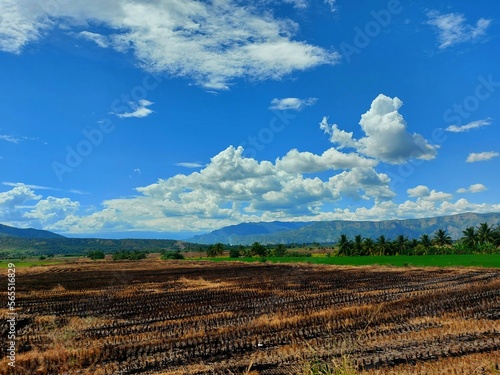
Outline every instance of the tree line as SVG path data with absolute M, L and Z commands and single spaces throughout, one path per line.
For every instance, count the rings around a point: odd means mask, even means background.
M 500 225 L 495 226 L 482 223 L 475 227 L 469 227 L 462 231 L 462 237 L 454 242 L 446 230 L 439 229 L 432 234 L 423 234 L 417 239 L 411 239 L 404 235 L 400 235 L 393 239 L 388 239 L 384 234 L 375 239 L 365 238 L 360 235 L 356 235 L 351 239 L 345 234 L 340 235 L 335 246 L 326 254 L 337 256 L 421 255 L 456 254 L 487 254 L 500 253 Z M 256 241 L 250 246 L 229 246 L 229 256 L 233 258 L 257 256 L 261 257 L 274 256 L 278 257 L 289 256 L 311 256 L 310 252 L 289 251 L 289 247 L 282 244 L 276 245 L 263 245 Z M 206 256 L 215 257 L 222 255 L 228 246 L 217 242 L 206 249 Z

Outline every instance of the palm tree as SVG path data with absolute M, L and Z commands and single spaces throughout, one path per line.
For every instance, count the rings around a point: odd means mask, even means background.
M 497 226 L 493 232 L 494 239 L 494 243 L 496 246 L 500 246 L 500 225 L 497 225 Z
M 427 254 L 430 248 L 431 248 L 432 242 L 430 236 L 427 234 L 422 234 L 420 237 L 420 241 L 425 250 L 425 251 Z
M 452 243 L 452 239 L 450 235 L 444 230 L 440 229 L 435 232 L 434 237 L 434 243 L 439 246 L 451 245 Z
M 378 251 L 378 255 L 385 255 L 386 252 L 389 246 L 389 245 L 384 235 L 382 235 L 378 237 L 376 243 L 376 247 Z
M 401 234 L 396 238 L 396 247 L 398 251 L 398 254 L 404 254 L 406 251 L 408 243 L 409 243 L 408 238 Z
M 495 237 L 494 239 L 493 226 L 489 226 L 486 222 L 484 223 L 480 223 L 478 227 L 477 234 L 477 238 L 479 243 L 481 244 L 494 243 Z
M 374 255 L 375 253 L 375 242 L 370 238 L 365 238 L 363 242 L 364 252 L 368 255 Z
M 215 257 L 223 254 L 224 249 L 224 245 L 221 243 L 217 243 L 214 245 L 210 245 L 207 250 L 207 256 L 210 257 Z
M 356 235 L 354 239 L 353 248 L 353 255 L 364 255 L 363 243 L 363 239 L 361 235 Z
M 349 256 L 351 252 L 351 242 L 345 234 L 341 234 L 337 243 L 339 251 L 339 255 L 345 255 Z
M 461 237 L 461 242 L 471 250 L 475 249 L 478 243 L 478 237 L 475 228 L 471 226 L 462 231 L 463 235 L 462 239 Z

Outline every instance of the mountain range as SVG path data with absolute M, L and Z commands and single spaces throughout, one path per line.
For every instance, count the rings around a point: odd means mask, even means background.
M 18 238 L 41 239 L 65 238 L 64 236 L 48 231 L 44 230 L 40 230 L 31 228 L 18 228 L 0 224 L 0 237 L 14 237 Z
M 198 235 L 187 239 L 185 241 L 202 244 L 211 244 L 216 243 L 249 245 L 255 242 L 260 242 L 261 244 L 318 243 L 335 243 L 342 233 L 352 238 L 356 235 L 374 239 L 384 234 L 388 239 L 393 239 L 402 234 L 410 238 L 418 238 L 423 234 L 432 235 L 437 229 L 445 229 L 454 240 L 462 238 L 462 232 L 465 228 L 486 222 L 490 225 L 496 225 L 500 223 L 500 213 L 479 214 L 475 213 L 464 213 L 454 215 L 417 219 L 373 221 L 344 221 L 340 220 L 332 221 L 300 222 L 268 222 L 246 223 L 226 227 L 203 235 Z

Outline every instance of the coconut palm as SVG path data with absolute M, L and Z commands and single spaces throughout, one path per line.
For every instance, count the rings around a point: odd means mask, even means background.
M 479 243 L 481 244 L 485 244 L 489 243 L 491 244 L 495 242 L 493 226 L 489 226 L 486 222 L 484 223 L 480 223 L 477 229 L 477 238 Z
M 375 252 L 375 242 L 370 238 L 365 238 L 363 242 L 364 252 L 365 253 L 368 255 L 373 255 Z
M 445 230 L 440 229 L 435 232 L 434 237 L 434 243 L 439 246 L 451 245 L 452 243 L 452 239 L 450 235 L 448 234 L 446 230 Z
M 341 234 L 337 243 L 339 256 L 340 255 L 344 255 L 348 256 L 351 255 L 351 242 L 345 234 Z
M 500 246 L 500 225 L 497 225 L 497 226 L 493 232 L 494 239 L 494 243 L 496 246 Z
M 385 255 L 387 251 L 389 248 L 389 244 L 386 239 L 384 235 L 382 235 L 378 237 L 376 243 L 376 247 L 378 251 L 378 255 Z
M 353 255 L 364 255 L 363 240 L 362 236 L 361 235 L 357 235 L 354 237 L 353 248 Z
M 426 253 L 428 253 L 432 245 L 432 242 L 430 236 L 427 234 L 422 234 L 420 237 L 420 242 L 425 250 Z
M 409 244 L 409 241 L 407 237 L 401 234 L 397 236 L 395 243 L 398 254 L 402 254 L 406 253 L 407 248 Z
M 475 249 L 478 243 L 478 237 L 475 228 L 471 226 L 462 231 L 463 235 L 463 236 L 460 241 L 471 250 Z

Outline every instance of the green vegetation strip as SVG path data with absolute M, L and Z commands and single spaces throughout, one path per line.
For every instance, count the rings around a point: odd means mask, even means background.
M 385 265 L 401 267 L 429 267 L 433 266 L 442 267 L 462 266 L 467 267 L 489 267 L 500 268 L 500 254 L 468 254 L 464 255 L 433 255 L 411 256 L 367 256 L 319 257 L 296 257 L 238 258 L 223 257 L 211 258 L 208 260 L 217 261 L 235 261 L 256 262 L 289 263 L 294 263 L 298 262 L 314 264 L 351 265 L 359 266 L 366 265 Z
M 60 260 L 56 259 L 46 260 L 39 260 L 37 258 L 32 260 L 28 259 L 21 260 L 19 259 L 2 259 L 0 262 L 0 268 L 8 268 L 8 264 L 11 263 L 15 264 L 16 268 L 30 267 L 35 266 L 44 266 L 55 265 L 67 262 L 67 260 Z

